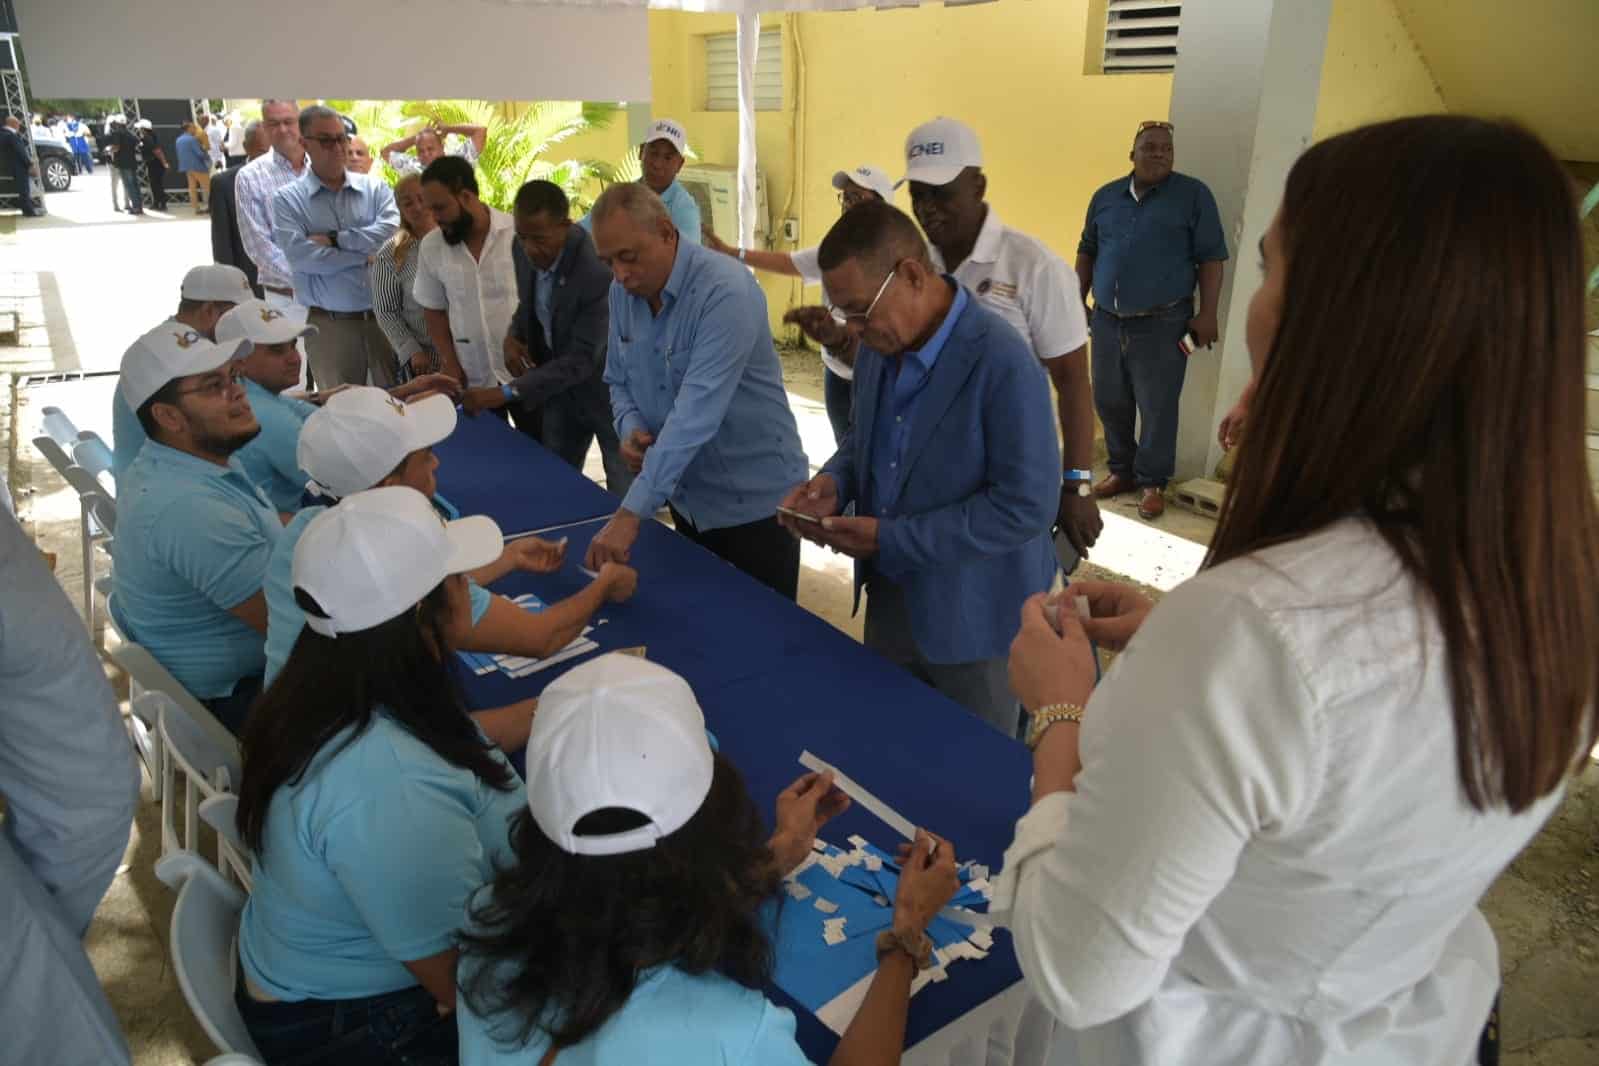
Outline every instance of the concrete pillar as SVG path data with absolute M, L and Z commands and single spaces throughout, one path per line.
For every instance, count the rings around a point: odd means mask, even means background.
M 1275 214 L 1290 165 L 1310 142 L 1316 111 L 1332 0 L 1229 0 L 1184 5 L 1170 115 L 1175 127 L 1176 169 L 1205 181 L 1216 197 L 1230 253 L 1219 302 L 1221 339 L 1214 350 L 1201 349 L 1190 360 L 1183 396 L 1177 456 L 1177 480 L 1209 475 L 1223 454 L 1216 442 L 1217 425 L 1250 378 L 1250 364 L 1245 339 L 1246 308 L 1260 281 L 1256 245 Z

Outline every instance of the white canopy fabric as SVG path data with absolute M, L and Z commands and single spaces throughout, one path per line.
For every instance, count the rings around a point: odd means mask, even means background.
M 16 0 L 18 26 L 33 94 L 39 97 L 242 97 L 410 99 L 435 98 L 622 101 L 650 99 L 648 19 L 644 6 L 532 3 L 513 0 L 297 0 L 149 0 L 111 5 L 101 0 Z

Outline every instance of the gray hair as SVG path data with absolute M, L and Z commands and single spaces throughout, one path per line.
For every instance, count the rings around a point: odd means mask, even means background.
M 263 115 L 266 108 L 273 105 L 284 105 L 292 107 L 297 111 L 300 109 L 297 100 L 285 98 L 272 98 L 270 99 L 263 99 L 261 105 Z
M 298 116 L 300 134 L 305 135 L 313 123 L 323 119 L 332 119 L 344 123 L 338 112 L 324 105 L 316 104 L 303 109 Z
M 615 212 L 625 212 L 638 227 L 645 229 L 656 229 L 662 221 L 670 222 L 670 213 L 658 195 L 642 182 L 624 182 L 611 185 L 601 195 L 592 207 L 591 218 L 595 226 Z

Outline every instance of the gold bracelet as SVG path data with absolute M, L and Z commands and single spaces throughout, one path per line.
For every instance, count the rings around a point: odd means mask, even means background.
M 1069 722 L 1081 725 L 1084 715 L 1084 709 L 1080 706 L 1069 702 L 1044 705 L 1032 714 L 1026 741 L 1029 750 L 1036 750 L 1044 735 L 1052 726 L 1060 722 Z

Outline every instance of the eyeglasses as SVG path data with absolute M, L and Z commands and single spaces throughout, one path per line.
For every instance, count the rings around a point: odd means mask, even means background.
M 237 366 L 228 368 L 224 377 L 217 379 L 212 379 L 203 384 L 189 388 L 178 390 L 178 395 L 194 394 L 214 397 L 224 395 L 232 389 L 240 386 L 243 378 L 241 370 Z
M 305 134 L 301 139 L 316 142 L 326 149 L 330 150 L 347 146 L 351 139 L 347 134 L 333 135 L 317 135 Z
M 832 319 L 839 326 L 848 327 L 853 323 L 857 323 L 864 328 L 897 273 L 897 265 L 887 276 L 865 311 L 856 313 L 846 312 L 829 303 L 827 308 Z
M 1136 135 L 1144 132 L 1150 129 L 1163 129 L 1174 134 L 1175 130 L 1174 124 L 1168 121 L 1154 120 L 1145 120 L 1139 124 Z

